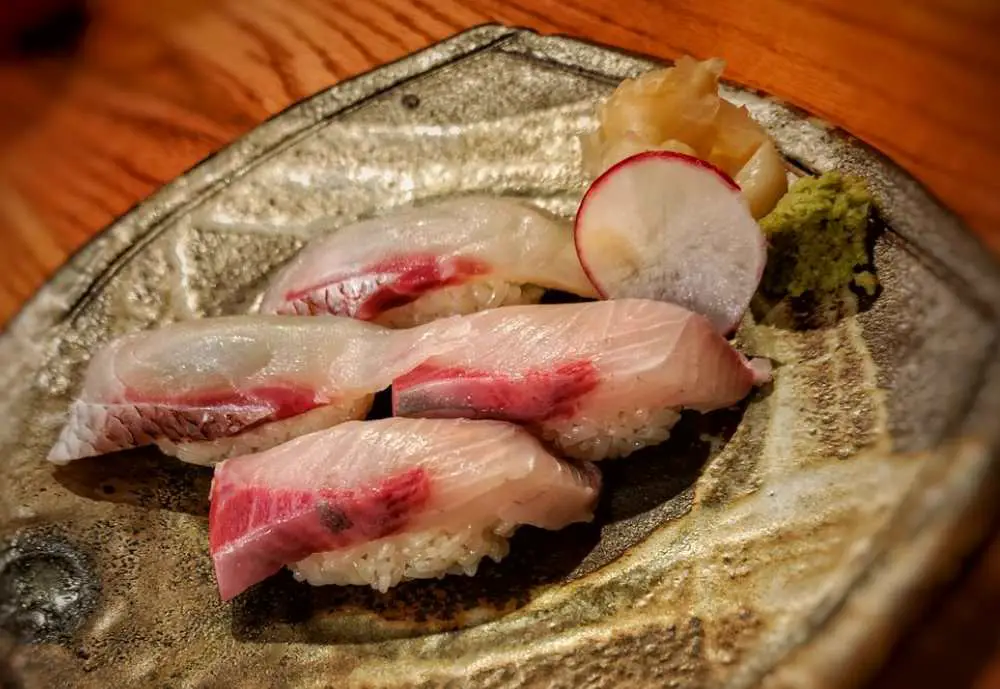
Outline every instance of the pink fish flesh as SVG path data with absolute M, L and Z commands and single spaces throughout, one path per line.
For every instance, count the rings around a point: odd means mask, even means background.
M 583 360 L 560 365 L 548 370 L 529 370 L 508 374 L 502 372 L 454 367 L 446 369 L 425 363 L 394 381 L 395 411 L 402 415 L 412 414 L 426 417 L 449 418 L 497 418 L 519 422 L 534 422 L 573 415 L 577 401 L 600 385 L 600 374 L 591 361 Z
M 80 393 L 71 406 L 69 418 L 48 458 L 56 463 L 155 443 L 189 461 L 208 464 L 222 457 L 263 449 L 292 437 L 353 418 L 365 416 L 373 393 L 388 386 L 394 372 L 381 372 L 381 362 L 394 360 L 393 348 L 398 345 L 408 348 L 407 343 L 385 337 L 392 331 L 351 319 L 293 319 L 270 316 L 246 316 L 193 320 L 126 336 L 106 345 L 91 359 Z
M 521 523 L 555 530 L 573 522 L 590 521 L 599 486 L 599 476 L 591 465 L 576 467 L 554 458 L 525 430 L 499 421 L 393 419 L 345 423 L 331 429 L 306 435 L 266 452 L 228 460 L 215 467 L 209 521 L 210 545 L 221 597 L 226 601 L 284 567 L 312 557 L 312 583 L 340 583 L 346 579 L 383 589 L 417 573 L 413 563 L 386 555 L 404 553 L 406 547 L 456 533 L 465 547 L 455 548 L 454 557 L 467 557 L 469 544 L 486 530 L 492 539 L 505 539 Z M 445 564 L 423 573 L 435 577 L 449 571 L 449 553 L 435 553 Z M 369 560 L 383 563 L 369 571 L 361 571 Z M 344 553 L 352 553 L 352 561 L 343 561 Z
M 452 338 L 449 348 L 425 359 L 419 367 L 393 380 L 393 412 L 399 416 L 492 418 L 527 423 L 570 456 L 592 460 L 623 456 L 646 445 L 663 441 L 682 408 L 705 412 L 735 404 L 767 376 L 728 344 L 705 318 L 666 302 L 627 299 L 581 304 L 514 307 L 477 313 L 461 319 L 472 334 L 467 338 Z
M 704 411 L 728 406 L 743 398 L 764 377 L 699 316 L 669 303 L 639 300 L 510 307 L 440 320 L 408 330 L 393 330 L 347 318 L 285 318 L 277 316 L 247 316 L 192 321 L 121 338 L 98 353 L 89 366 L 80 395 L 71 406 L 69 419 L 48 458 L 56 463 L 153 443 L 189 462 L 204 463 L 266 449 L 293 437 L 366 415 L 372 394 L 393 384 L 394 413 L 401 416 L 494 418 L 527 424 L 570 456 L 594 460 L 624 455 L 640 447 L 662 441 L 682 408 Z
M 360 320 L 375 320 L 385 311 L 410 304 L 428 291 L 463 284 L 476 276 L 489 274 L 492 270 L 487 264 L 466 257 L 444 257 L 427 254 L 394 255 L 364 267 L 358 272 L 327 277 L 322 282 L 286 292 L 283 304 L 273 309 L 268 304 L 261 310 L 283 314 L 307 315 L 328 314 L 356 318 Z
M 597 295 L 577 259 L 570 227 L 523 203 L 508 199 L 473 196 L 402 210 L 349 225 L 307 246 L 277 277 L 263 297 L 261 313 L 308 315 L 331 314 L 381 322 L 388 325 L 412 325 L 442 317 L 514 303 L 536 301 L 543 291 L 522 286 L 556 289 L 590 297 Z

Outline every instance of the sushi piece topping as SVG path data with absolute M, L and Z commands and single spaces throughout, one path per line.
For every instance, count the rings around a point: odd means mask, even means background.
M 380 323 L 393 327 L 408 327 L 443 317 L 506 305 L 538 302 L 545 289 L 557 289 L 589 298 L 597 294 L 583 272 L 574 249 L 571 230 L 561 222 L 523 203 L 506 199 L 472 196 L 399 211 L 354 223 L 310 244 L 278 275 L 265 294 L 260 308 L 263 313 L 294 315 L 341 315 Z
M 225 601 L 290 564 L 301 578 L 315 584 L 346 583 L 371 585 L 383 591 L 407 578 L 438 577 L 457 570 L 472 574 L 484 555 L 498 560 L 506 554 L 506 538 L 522 523 L 555 530 L 573 522 L 590 521 L 599 488 L 599 475 L 591 465 L 573 466 L 552 456 L 525 430 L 499 421 L 427 420 L 394 418 L 363 422 L 350 422 L 288 442 L 269 451 L 225 461 L 215 467 L 209 520 L 210 546 L 221 596 Z
M 414 370 L 393 380 L 394 414 L 408 416 L 493 418 L 523 423 L 571 457 L 595 461 L 627 455 L 642 447 L 665 440 L 681 409 L 708 411 L 736 404 L 766 377 L 717 333 L 707 319 L 674 304 L 646 300 L 624 299 L 591 303 L 510 307 L 453 319 L 449 327 L 466 327 L 469 336 L 448 338 L 450 343 Z
M 404 529 L 411 517 L 428 502 L 432 483 L 423 467 L 415 467 L 355 489 L 271 489 L 259 484 L 243 484 L 233 480 L 230 474 L 220 472 L 212 493 L 210 516 L 210 549 L 215 560 L 221 595 L 227 600 L 238 592 L 233 586 L 239 587 L 246 580 L 259 581 L 273 574 L 286 564 L 298 561 L 314 553 L 337 549 L 348 545 L 380 539 Z M 272 546 L 266 551 L 242 547 L 241 540 L 248 534 L 275 530 L 275 524 L 287 537 L 273 540 Z
M 702 317 L 667 302 L 625 299 L 605 302 L 508 307 L 440 320 L 408 330 L 393 330 L 347 318 L 230 317 L 179 323 L 159 330 L 126 336 L 100 351 L 92 361 L 68 421 L 49 457 L 54 463 L 153 443 L 187 461 L 209 464 L 223 458 L 267 449 L 291 438 L 366 415 L 373 394 L 392 385 L 395 414 L 417 417 L 460 417 L 500 419 L 525 424 L 573 457 L 596 460 L 622 455 L 662 437 L 680 409 L 710 410 L 731 405 L 745 396 L 761 376 Z M 618 437 L 601 453 L 573 438 Z M 634 433 L 642 418 L 666 425 L 658 431 Z
M 193 320 L 119 338 L 98 351 L 88 366 L 82 389 L 70 407 L 69 418 L 48 458 L 55 463 L 156 443 L 168 452 L 197 463 L 211 463 L 223 457 L 263 449 L 304 433 L 367 414 L 373 393 L 388 386 L 393 374 L 381 375 L 380 364 L 393 359 L 386 336 L 392 331 L 351 319 L 292 319 L 279 317 L 246 316 Z

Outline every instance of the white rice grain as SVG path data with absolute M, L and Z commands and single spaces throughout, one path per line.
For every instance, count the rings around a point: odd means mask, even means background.
M 534 285 L 509 283 L 499 278 L 487 278 L 430 291 L 409 304 L 388 310 L 379 315 L 375 322 L 393 328 L 409 328 L 448 316 L 469 314 L 488 309 L 504 306 L 539 303 L 545 289 Z
M 334 551 L 314 554 L 290 566 L 296 579 L 315 585 L 367 585 L 383 593 L 403 580 L 441 578 L 449 574 L 475 575 L 481 560 L 486 556 L 498 563 L 508 552 L 508 538 L 516 528 L 501 521 L 485 526 L 472 526 L 456 529 L 438 529 L 400 534 Z
M 663 409 L 637 408 L 621 411 L 612 421 L 596 423 L 586 418 L 573 418 L 549 420 L 540 424 L 539 433 L 547 441 L 559 448 L 566 456 L 581 460 L 596 461 L 626 457 L 634 452 L 649 446 L 660 444 L 669 438 L 670 430 L 680 418 L 680 413 L 674 409 Z

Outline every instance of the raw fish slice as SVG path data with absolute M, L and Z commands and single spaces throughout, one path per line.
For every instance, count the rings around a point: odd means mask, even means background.
M 89 364 L 81 392 L 71 406 L 68 421 L 48 458 L 55 463 L 156 443 L 167 452 L 198 463 L 210 463 L 222 457 L 267 448 L 295 436 L 353 418 L 361 418 L 367 413 L 373 393 L 388 386 L 394 372 L 381 367 L 394 360 L 407 371 L 406 358 L 414 337 L 351 319 L 292 319 L 273 316 L 242 316 L 189 321 L 122 337 L 98 352 Z
M 98 353 L 88 369 L 80 396 L 71 406 L 69 420 L 49 457 L 54 463 L 153 443 L 187 461 L 206 463 L 271 447 L 292 437 L 365 415 L 372 395 L 393 382 L 395 411 L 402 416 L 464 416 L 502 419 L 526 423 L 576 457 L 597 459 L 624 455 L 641 446 L 663 441 L 680 408 L 704 410 L 727 406 L 747 395 L 756 374 L 722 337 L 706 329 L 707 320 L 670 303 L 633 300 L 562 305 L 510 307 L 448 318 L 407 330 L 393 330 L 347 318 L 287 318 L 276 316 L 247 316 L 191 321 L 121 338 Z
M 449 338 L 450 346 L 393 382 L 394 413 L 401 416 L 495 418 L 527 424 L 569 456 L 592 460 L 624 456 L 641 447 L 664 441 L 683 408 L 704 412 L 729 406 L 744 398 L 768 374 L 751 364 L 719 335 L 707 319 L 670 303 L 629 299 L 603 302 L 517 307 L 488 311 L 451 320 L 452 325 L 468 327 L 469 335 Z
M 597 297 L 577 258 L 570 228 L 525 204 L 506 199 L 475 196 L 450 200 L 366 220 L 345 227 L 305 248 L 278 276 L 264 296 L 260 312 L 305 315 L 331 314 L 378 322 L 394 327 L 409 327 L 443 316 L 468 313 L 499 306 L 537 302 L 546 287 L 589 297 Z
M 209 521 L 210 545 L 221 597 L 226 601 L 290 564 L 298 577 L 314 584 L 367 584 L 384 591 L 404 579 L 438 577 L 457 570 L 471 575 L 484 555 L 498 560 L 506 554 L 506 538 L 522 523 L 552 530 L 591 518 L 599 487 L 599 475 L 592 465 L 574 466 L 554 458 L 525 430 L 503 422 L 458 420 L 389 419 L 349 423 L 298 438 L 263 453 L 223 461 L 214 470 Z
M 156 439 L 155 444 L 165 453 L 188 463 L 210 466 L 223 459 L 263 451 L 301 435 L 325 429 L 347 421 L 365 418 L 372 405 L 373 395 L 363 395 L 351 401 L 346 400 L 340 404 L 327 404 L 289 418 L 264 422 L 241 431 L 236 434 L 203 441 Z

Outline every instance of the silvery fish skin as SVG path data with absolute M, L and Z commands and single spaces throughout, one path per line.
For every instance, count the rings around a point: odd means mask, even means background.
M 369 409 L 372 393 L 389 385 L 393 372 L 383 372 L 379 365 L 393 358 L 392 348 L 406 345 L 384 328 L 351 319 L 292 319 L 273 316 L 236 316 L 179 322 L 160 329 L 127 335 L 105 346 L 90 360 L 81 391 L 70 407 L 69 418 L 48 459 L 57 463 L 155 443 L 189 461 L 206 464 L 223 457 L 266 448 L 291 437 L 353 418 L 363 418 Z
M 411 325 L 443 317 L 509 304 L 538 301 L 543 287 L 595 298 L 597 293 L 580 266 L 569 226 L 524 203 L 502 198 L 471 196 L 403 210 L 351 224 L 307 245 L 275 279 L 262 299 L 261 313 L 308 315 L 332 314 L 385 323 Z
M 67 423 L 48 459 L 58 462 L 154 443 L 190 462 L 211 463 L 223 457 L 264 450 L 290 438 L 366 414 L 371 395 L 393 384 L 395 414 L 402 416 L 442 416 L 502 419 L 527 424 L 575 458 L 596 459 L 624 455 L 642 445 L 662 441 L 680 409 L 710 410 L 730 405 L 744 397 L 762 376 L 700 316 L 668 303 L 640 300 L 510 307 L 448 318 L 407 330 L 393 330 L 348 318 L 288 318 L 277 316 L 249 316 L 196 320 L 127 336 L 110 344 L 93 358 Z
M 554 457 L 526 430 L 501 421 L 387 419 L 350 422 L 296 439 L 268 451 L 224 461 L 215 467 L 209 522 L 210 546 L 221 596 L 225 601 L 286 566 L 313 556 L 301 569 L 313 583 L 363 583 L 352 578 L 377 551 L 384 562 L 390 549 L 399 554 L 436 536 L 458 534 L 463 545 L 456 544 L 452 553 L 419 552 L 418 558 L 406 558 L 372 569 L 364 582 L 383 589 L 405 578 L 442 576 L 461 558 L 464 569 L 474 571 L 479 558 L 467 561 L 469 544 L 486 529 L 490 539 L 503 541 L 503 549 L 488 552 L 497 559 L 506 552 L 506 538 L 522 523 L 555 530 L 575 522 L 590 521 L 601 481 L 593 465 L 573 466 Z M 434 557 L 442 558 L 441 565 L 423 569 L 418 561 Z M 370 550 L 369 557 L 358 556 L 359 548 Z M 353 553 L 350 561 L 341 562 L 344 552 Z

